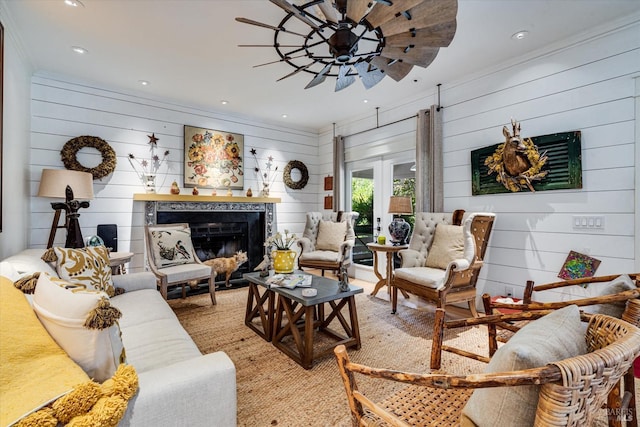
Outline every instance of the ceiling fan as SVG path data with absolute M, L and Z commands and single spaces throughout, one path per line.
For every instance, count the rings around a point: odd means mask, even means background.
M 257 26 L 275 31 L 273 45 L 238 45 L 242 47 L 273 47 L 281 58 L 255 67 L 284 62 L 296 69 L 278 80 L 282 80 L 302 72 L 312 74 L 313 78 L 304 89 L 309 89 L 322 83 L 329 77 L 336 77 L 335 92 L 352 85 L 358 76 L 366 89 L 373 87 L 387 75 L 397 81 L 403 79 L 415 65 L 425 68 L 436 58 L 440 47 L 447 47 L 454 37 L 456 29 L 457 0 L 315 0 L 297 4 L 290 3 L 286 0 L 269 0 L 287 13 L 277 26 L 241 17 L 235 18 L 239 22 Z

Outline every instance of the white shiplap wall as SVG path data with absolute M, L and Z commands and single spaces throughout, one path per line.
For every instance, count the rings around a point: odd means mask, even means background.
M 635 246 L 634 224 L 637 212 L 635 175 L 639 172 L 634 162 L 637 113 L 635 107 L 636 80 L 640 71 L 640 24 L 637 20 L 599 33 L 585 34 L 581 40 L 562 41 L 545 52 L 537 52 L 474 75 L 461 82 L 442 82 L 444 153 L 444 182 L 445 210 L 489 211 L 498 213 L 477 293 L 503 294 L 506 287 L 515 287 L 517 297 L 522 294 L 526 280 L 544 283 L 558 280 L 557 275 L 570 249 L 585 253 L 602 260 L 597 275 L 632 272 L 637 264 L 638 250 Z M 503 141 L 502 126 L 507 125 L 512 117 L 521 122 L 524 137 L 576 130 L 582 131 L 582 189 L 530 193 L 471 196 L 470 151 Z M 434 95 L 432 90 L 421 98 L 388 109 L 389 122 L 410 115 L 434 103 Z M 605 230 L 593 232 L 572 229 L 573 215 L 596 215 L 605 217 Z M 336 134 L 346 134 L 375 126 L 375 116 L 338 123 Z M 367 132 L 372 141 L 391 137 L 390 128 L 399 136 L 407 130 L 400 126 Z M 331 150 L 330 135 L 327 129 L 320 136 L 320 151 Z M 571 298 L 570 294 L 548 295 L 554 299 Z
M 80 223 L 85 237 L 96 233 L 96 225 L 109 223 L 118 224 L 119 250 L 130 250 L 136 254 L 130 265 L 131 270 L 143 269 L 143 235 L 142 231 L 144 203 L 132 201 L 132 194 L 145 192 L 127 157 L 130 152 L 140 158 L 149 158 L 148 134 L 154 133 L 159 138 L 157 154 L 170 149 L 169 161 L 161 167 L 158 179 L 159 193 L 168 193 L 171 182 L 175 179 L 181 186 L 183 182 L 183 124 L 244 134 L 245 183 L 243 191 L 235 190 L 234 195 L 243 197 L 250 186 L 257 196 L 259 188 L 254 171 L 255 162 L 249 151 L 252 147 L 257 150 L 260 166 L 264 168 L 268 156 L 273 156 L 275 165 L 279 166 L 270 196 L 283 199 L 276 207 L 277 228 L 302 234 L 306 211 L 317 210 L 318 191 L 321 178 L 318 171 L 318 135 L 312 131 L 271 124 L 151 99 L 58 76 L 41 74 L 32 77 L 32 112 L 30 164 L 31 200 L 32 208 L 29 247 L 45 247 L 53 216 L 50 200 L 36 197 L 42 168 L 63 168 L 59 152 L 68 140 L 81 135 L 97 136 L 108 142 L 118 155 L 115 173 L 94 182 L 95 197 L 89 209 L 81 209 Z M 300 160 L 308 167 L 310 178 L 305 190 L 291 190 L 282 183 L 282 171 L 289 160 Z M 83 149 L 77 157 L 85 167 L 93 167 L 102 162 L 97 150 Z M 56 237 L 56 243 L 64 243 L 64 231 L 60 230 Z M 182 188 L 183 193 L 190 194 L 191 188 Z M 202 189 L 200 195 L 211 190 Z

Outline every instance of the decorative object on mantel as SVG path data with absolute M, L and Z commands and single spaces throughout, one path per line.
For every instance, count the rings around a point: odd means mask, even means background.
M 199 194 L 199 191 L 197 187 L 193 187 L 192 191 L 192 195 L 194 195 L 194 196 Z
M 252 189 L 250 188 L 249 187 L 246 193 L 247 198 L 248 197 L 252 197 L 253 193 L 252 195 Z
M 566 280 L 576 279 L 588 277 L 593 277 L 601 261 L 587 255 L 573 251 L 570 251 L 558 275 L 559 278 Z
M 333 178 L 332 176 L 328 176 L 324 178 L 324 191 L 329 191 L 333 190 Z
M 156 153 L 158 139 L 153 132 L 153 135 L 148 135 L 151 154 L 150 160 L 143 159 L 139 161 L 132 152 L 128 154 L 129 161 L 144 185 L 146 193 L 156 193 L 156 180 L 158 172 L 162 164 L 166 161 L 169 154 L 169 150 L 165 150 L 161 159 Z
M 234 189 L 242 190 L 244 186 L 243 155 L 244 135 L 223 131 L 200 128 L 184 125 L 184 187 L 190 187 L 197 186 L 201 188 L 219 188 L 230 187 Z
M 292 160 L 287 163 L 283 172 L 283 180 L 286 186 L 292 189 L 303 189 L 308 182 L 309 176 L 308 171 L 306 166 L 303 162 L 296 160 Z M 292 172 L 297 170 L 300 174 L 300 178 L 296 181 L 293 180 L 291 176 Z
M 262 185 L 262 189 L 260 192 L 259 197 L 269 197 L 270 189 L 271 184 L 274 182 L 278 168 L 278 166 L 272 169 L 273 165 L 273 157 L 269 156 L 267 161 L 265 165 L 265 169 L 260 168 L 256 149 L 252 148 L 250 152 L 254 158 L 255 162 L 255 166 L 254 170 L 256 174 L 260 179 Z
M 403 79 L 415 65 L 425 68 L 430 65 L 437 55 L 440 48 L 449 46 L 456 32 L 457 0 L 366 1 L 360 0 L 312 1 L 296 4 L 282 0 L 271 0 L 286 12 L 280 23 L 273 25 L 241 17 L 235 18 L 238 22 L 274 30 L 273 47 L 278 55 L 277 59 L 261 65 L 285 62 L 295 69 L 278 80 L 282 80 L 302 72 L 314 76 L 304 89 L 311 88 L 324 82 L 327 77 L 336 77 L 335 92 L 352 85 L 358 75 L 366 90 L 373 87 L 387 75 L 397 81 Z M 241 47 L 272 47 L 265 44 L 241 45 Z
M 92 174 L 94 180 L 102 178 L 110 174 L 115 170 L 117 162 L 116 154 L 112 147 L 104 140 L 98 137 L 85 135 L 74 138 L 65 143 L 61 151 L 61 159 L 66 169 L 76 171 L 88 172 Z M 78 152 L 84 148 L 94 148 L 100 152 L 102 157 L 102 161 L 98 166 L 91 168 L 84 167 L 77 159 Z
M 171 185 L 170 192 L 171 194 L 175 195 L 179 195 L 180 193 L 180 189 L 176 181 L 173 181 Z
M 233 195 L 233 193 L 230 186 L 228 187 L 227 188 L 227 192 L 226 194 L 228 197 L 232 197 Z
M 484 163 L 489 169 L 488 174 L 497 173 L 496 180 L 504 185 L 505 188 L 512 192 L 517 192 L 528 187 L 530 191 L 535 192 L 531 182 L 543 180 L 549 171 L 541 171 L 548 158 L 545 151 L 541 156 L 536 146 L 530 138 L 521 138 L 520 134 L 521 126 L 516 120 L 511 119 L 513 132 L 512 134 L 506 126 L 503 127 L 503 134 L 505 137 L 505 142 L 499 145 L 491 157 L 486 158 Z
M 505 126 L 503 133 L 506 139 L 505 143 L 494 145 L 471 151 L 472 181 L 472 195 L 503 193 L 525 190 L 538 191 L 582 188 L 581 141 L 581 131 L 572 131 L 525 138 L 521 143 L 525 148 L 524 152 L 518 151 L 516 146 L 515 154 L 519 160 L 514 160 L 512 155 L 509 161 L 505 161 L 503 156 L 508 148 L 513 149 L 513 145 L 509 148 L 509 144 L 514 139 L 520 138 L 520 126 L 516 122 L 513 137 Z M 520 168 L 524 168 L 528 161 L 532 166 L 515 177 L 509 175 L 508 169 L 513 173 L 519 170 L 515 161 L 520 161 Z M 498 176 L 491 176 L 495 171 Z M 538 150 L 545 153 L 539 155 Z M 544 161 L 544 170 L 541 170 Z

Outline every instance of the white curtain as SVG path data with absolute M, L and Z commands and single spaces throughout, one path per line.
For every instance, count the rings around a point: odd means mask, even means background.
M 420 110 L 417 117 L 418 122 L 416 136 L 416 204 L 415 211 L 420 212 L 443 212 L 443 163 L 442 140 L 442 113 L 438 111 L 436 106 L 431 106 L 430 109 Z

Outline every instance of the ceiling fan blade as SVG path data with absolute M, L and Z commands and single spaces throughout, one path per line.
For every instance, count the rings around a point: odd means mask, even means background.
M 285 57 L 278 60 L 273 61 L 256 65 L 253 66 L 253 68 L 261 67 L 262 66 L 269 65 L 286 61 L 303 57 L 308 56 L 305 54 L 301 54 L 303 55 L 293 56 L 285 56 Z
M 394 18 L 397 14 L 408 10 L 422 2 L 422 0 L 395 0 L 390 7 L 384 4 L 376 5 L 367 16 L 367 20 L 373 28 L 376 28 L 382 24 Z
M 325 19 L 327 21 L 335 23 L 338 23 L 339 19 L 337 11 L 333 6 L 331 0 L 324 0 L 317 5 Z
M 311 66 L 312 65 L 316 63 L 316 61 L 310 63 L 305 66 L 298 68 L 292 72 L 284 76 L 277 80 L 278 82 L 294 75 L 300 72 L 305 70 Z
M 439 48 L 433 48 L 429 47 L 421 48 L 417 47 L 413 48 L 386 47 L 381 51 L 381 56 L 391 59 L 401 60 L 405 63 L 416 65 L 424 68 L 431 64 L 436 57 L 439 51 Z
M 313 29 L 318 30 L 319 28 L 315 23 L 294 6 L 285 0 L 269 0 L 273 3 L 280 7 L 287 12 L 291 13 L 297 18 L 308 25 Z
M 455 20 L 457 12 L 457 0 L 425 0 L 421 3 L 407 11 L 411 18 L 410 20 L 403 14 L 398 15 L 397 17 L 380 25 L 380 28 L 386 37 L 401 33 L 415 29 L 419 29 L 438 24 Z
M 359 23 L 366 14 L 370 7 L 370 0 L 348 0 L 347 5 L 347 9 L 346 13 L 347 17 L 357 23 Z
M 298 48 L 301 46 L 299 45 L 280 45 L 280 44 L 273 46 L 275 45 L 263 45 L 251 44 L 247 45 L 243 44 L 244 45 L 238 45 L 238 47 L 268 47 L 273 48 L 276 46 L 280 47 L 293 48 Z
M 350 66 L 342 65 L 340 68 L 335 87 L 335 93 L 349 86 L 355 82 L 355 77 L 351 75 L 348 75 L 349 70 Z
M 420 47 L 444 47 L 449 46 L 456 32 L 457 22 L 455 20 L 433 25 L 419 29 L 405 32 L 387 37 L 385 38 L 386 46 L 393 47 L 405 47 L 410 45 L 414 45 Z
M 397 81 L 399 81 L 405 77 L 409 73 L 413 67 L 413 65 L 404 63 L 400 61 L 394 61 L 387 58 L 380 56 L 372 58 L 371 62 L 372 64 L 383 71 L 392 78 Z
M 306 35 L 291 31 L 286 30 L 284 27 L 277 27 L 249 19 L 240 17 L 235 17 L 236 21 L 243 23 L 261 27 L 274 30 L 276 31 L 280 31 L 300 36 L 306 39 Z
M 324 82 L 326 78 L 326 74 L 331 68 L 334 64 L 330 63 L 325 65 L 321 71 L 309 82 L 305 88 L 306 89 L 308 89 L 316 86 Z
M 379 69 L 373 67 L 372 65 L 365 61 L 354 63 L 354 66 L 358 72 L 362 83 L 367 90 L 374 86 L 382 80 L 386 75 Z

